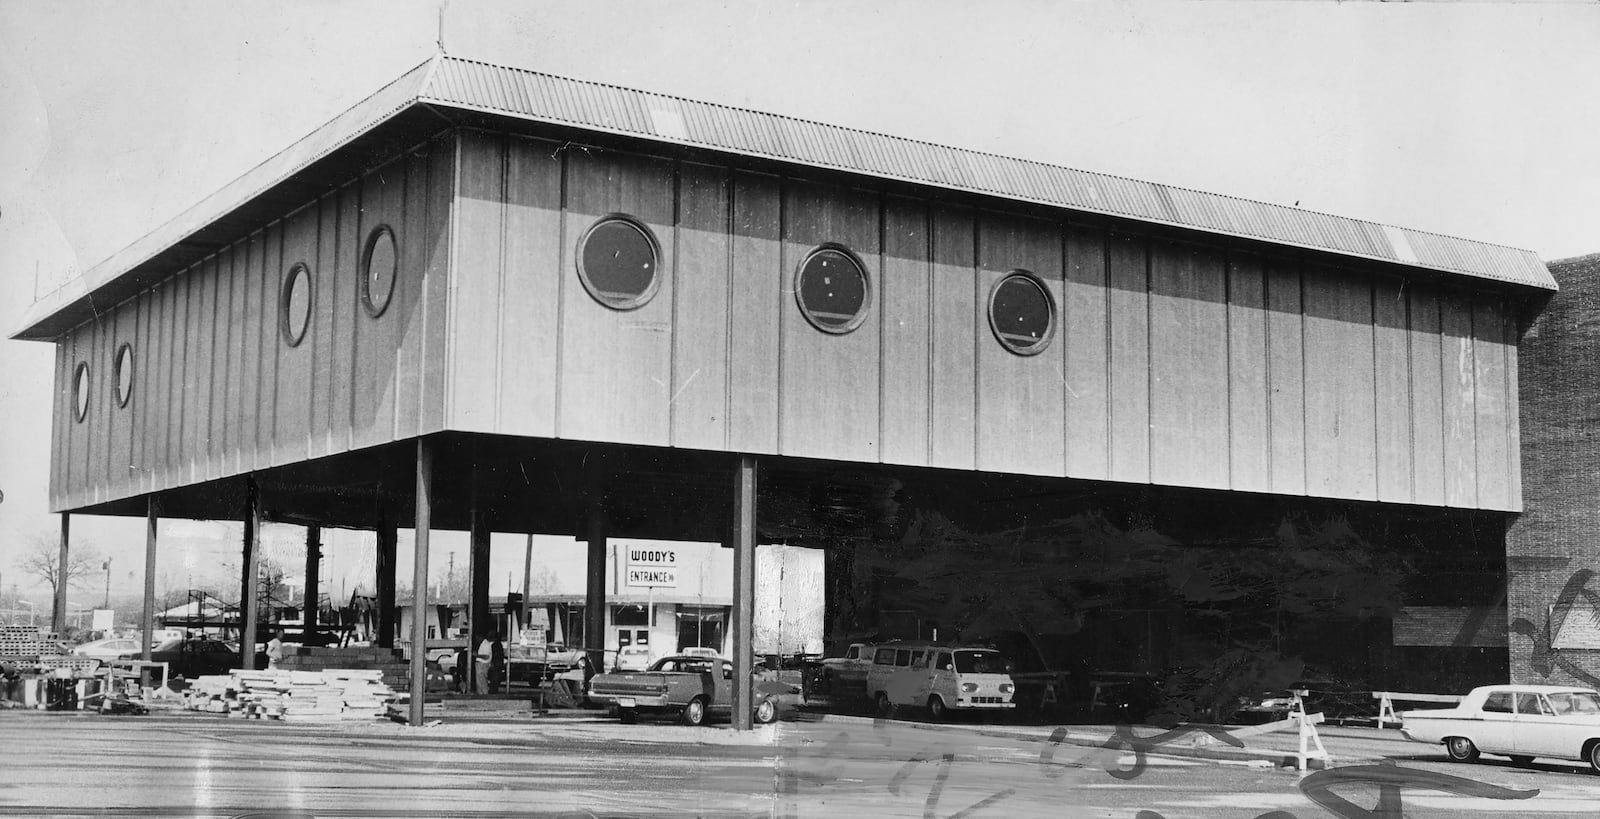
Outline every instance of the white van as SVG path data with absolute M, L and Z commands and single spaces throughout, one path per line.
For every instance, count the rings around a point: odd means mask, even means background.
M 899 706 L 926 707 L 934 720 L 944 719 L 950 711 L 1013 709 L 1015 687 L 1008 670 L 1009 664 L 998 652 L 988 648 L 917 643 L 890 643 L 875 647 L 867 680 L 868 695 L 875 703 L 880 715 L 889 716 Z

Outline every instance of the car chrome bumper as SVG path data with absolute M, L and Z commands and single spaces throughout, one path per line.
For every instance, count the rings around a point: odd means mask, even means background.
M 591 692 L 589 698 L 595 701 L 625 707 L 660 708 L 668 706 L 668 698 L 664 695 L 645 695 L 618 693 Z

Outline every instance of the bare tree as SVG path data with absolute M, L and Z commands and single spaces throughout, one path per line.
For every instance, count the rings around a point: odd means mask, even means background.
M 23 571 L 44 581 L 50 586 L 52 595 L 57 594 L 64 580 L 67 588 L 84 585 L 90 572 L 99 570 L 102 560 L 92 546 L 80 545 L 70 549 L 65 568 L 60 565 L 60 542 L 49 535 L 35 534 L 28 539 L 29 546 L 19 562 Z

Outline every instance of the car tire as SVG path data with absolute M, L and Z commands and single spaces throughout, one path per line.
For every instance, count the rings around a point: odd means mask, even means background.
M 701 697 L 696 697 L 683 707 L 680 717 L 683 724 L 689 726 L 699 726 L 704 724 L 706 715 L 705 699 Z
M 948 709 L 940 696 L 936 695 L 931 695 L 927 705 L 930 719 L 936 722 L 942 722 L 948 719 L 949 715 Z
M 638 713 L 636 709 L 632 708 L 618 708 L 618 715 L 619 721 L 623 724 L 631 725 L 638 723 Z
M 1600 740 L 1591 740 L 1586 750 L 1585 756 L 1585 760 L 1596 773 L 1600 773 Z
M 1533 761 L 1534 757 L 1527 755 L 1510 755 L 1509 757 L 1511 762 L 1515 765 L 1520 766 L 1527 766 Z
M 1465 737 L 1454 736 L 1445 738 L 1443 743 L 1450 759 L 1457 762 L 1471 762 L 1477 760 L 1480 755 L 1479 750 L 1471 740 Z
M 894 704 L 890 701 L 886 693 L 880 691 L 876 696 L 875 700 L 877 716 L 881 718 L 892 718 L 895 714 L 896 709 Z
M 775 703 L 770 699 L 763 699 L 756 707 L 754 711 L 754 723 L 763 725 L 769 724 L 775 721 L 777 717 L 777 709 Z

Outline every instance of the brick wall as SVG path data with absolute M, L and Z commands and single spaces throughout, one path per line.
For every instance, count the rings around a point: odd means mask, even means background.
M 1600 565 L 1600 253 L 1549 263 L 1560 289 L 1522 337 L 1518 369 L 1525 512 L 1511 525 L 1507 543 L 1509 662 L 1512 681 L 1600 685 L 1600 650 L 1552 647 L 1552 638 L 1575 609 L 1591 611 L 1600 598 Z

